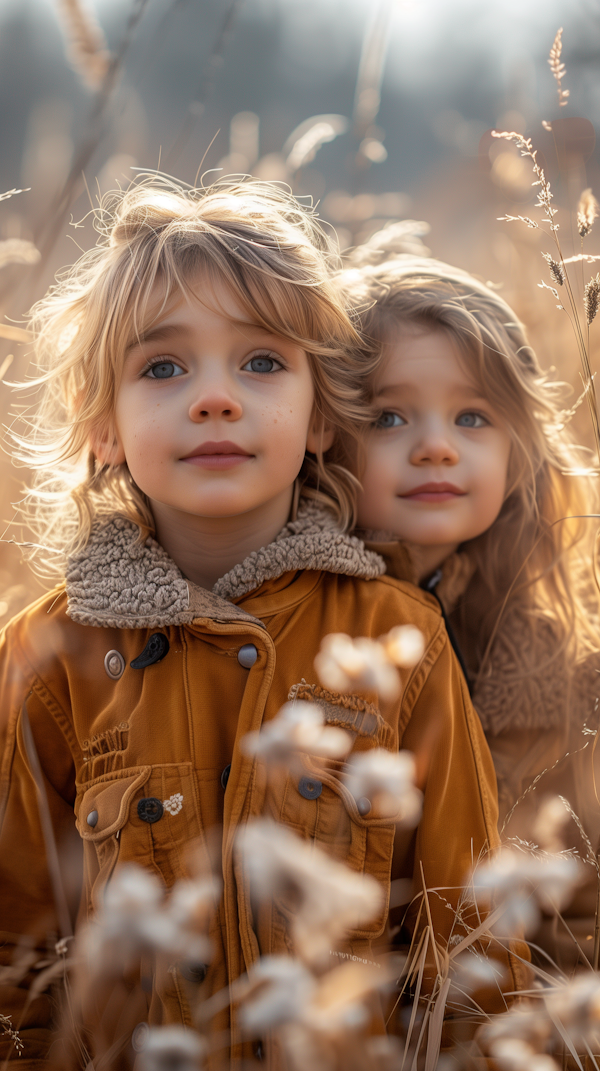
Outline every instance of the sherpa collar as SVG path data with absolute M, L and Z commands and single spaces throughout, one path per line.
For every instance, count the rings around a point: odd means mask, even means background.
M 375 553 L 367 550 L 359 539 L 341 532 L 331 514 L 313 502 L 301 499 L 297 519 L 286 525 L 271 544 L 252 553 L 217 582 L 211 592 L 188 581 L 160 545 L 151 537 L 138 542 L 138 527 L 132 522 L 118 515 L 94 528 L 86 547 L 70 559 L 66 571 L 66 584 L 69 616 L 78 623 L 96 626 L 131 628 L 187 624 L 200 617 L 222 622 L 256 620 L 233 602 L 259 587 L 264 581 L 277 578 L 287 572 L 305 569 L 325 571 L 373 580 L 385 571 L 384 561 Z

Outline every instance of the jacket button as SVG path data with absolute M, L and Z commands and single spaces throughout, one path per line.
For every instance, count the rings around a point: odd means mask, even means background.
M 162 633 L 154 633 L 149 639 L 140 655 L 130 662 L 131 667 L 137 669 L 143 669 L 162 660 L 169 651 L 169 642 L 167 636 Z
M 97 810 L 92 810 L 87 816 L 86 820 L 88 825 L 93 828 L 97 825 L 99 816 Z
M 179 969 L 181 974 L 187 981 L 198 984 L 202 983 L 206 976 L 208 969 L 206 964 L 199 962 L 185 962 L 179 964 Z
M 302 797 L 308 800 L 313 800 L 318 798 L 322 792 L 322 783 L 317 780 L 303 776 L 300 780 L 298 786 L 298 790 Z
M 258 657 L 258 652 L 256 646 L 253 644 L 245 644 L 239 649 L 237 657 L 239 664 L 246 669 L 250 669 L 255 663 Z
M 109 650 L 104 659 L 104 665 L 107 675 L 114 680 L 118 680 L 122 675 L 125 669 L 125 661 L 121 653 L 115 650 Z
M 156 822 L 162 818 L 164 811 L 163 805 L 158 798 L 150 797 L 141 799 L 137 805 L 137 813 L 141 820 L 147 823 L 152 824 Z
M 228 764 L 222 772 L 220 780 L 221 785 L 224 791 L 226 789 L 230 774 L 231 764 Z
M 361 816 L 367 816 L 371 810 L 372 805 L 370 800 L 365 797 L 360 797 L 357 802 L 357 808 Z

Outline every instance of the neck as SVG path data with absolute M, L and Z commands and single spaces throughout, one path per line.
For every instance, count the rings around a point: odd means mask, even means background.
M 414 550 L 414 559 L 416 566 L 416 579 L 419 584 L 433 573 L 437 569 L 441 566 L 448 557 L 457 550 L 458 544 L 453 543 L 443 546 L 426 546 L 414 544 L 408 544 L 411 549 Z
M 271 543 L 287 522 L 291 506 L 293 488 L 290 488 L 260 510 L 230 517 L 201 517 L 173 510 L 156 502 L 152 503 L 157 539 L 187 579 L 210 591 L 216 582 L 251 553 Z

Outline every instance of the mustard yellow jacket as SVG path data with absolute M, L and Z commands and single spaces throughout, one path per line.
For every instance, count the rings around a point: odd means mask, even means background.
M 78 918 L 90 916 L 115 869 L 133 861 L 159 874 L 168 887 L 186 874 L 188 845 L 194 840 L 209 861 L 211 832 L 220 828 L 223 891 L 212 936 L 215 950 L 202 991 L 203 998 L 225 989 L 262 955 L 286 950 L 285 934 L 272 912 L 254 920 L 244 870 L 232 855 L 235 829 L 253 816 L 267 814 L 344 859 L 355 870 L 372 874 L 386 890 L 385 905 L 370 925 L 350 933 L 343 950 L 367 959 L 386 930 L 396 828 L 384 820 L 361 816 L 336 774 L 324 770 L 319 796 L 307 799 L 293 774 L 274 792 L 239 745 L 243 737 L 274 717 L 292 693 L 321 704 L 328 722 L 342 726 L 354 735 L 354 750 L 407 748 L 415 754 L 424 796 L 423 816 L 415 836 L 395 841 L 394 877 L 411 879 L 421 889 L 421 867 L 428 888 L 446 889 L 452 901 L 480 852 L 497 843 L 495 779 L 489 753 L 434 600 L 408 585 L 383 576 L 383 561 L 354 538 L 339 533 L 329 517 L 306 503 L 273 544 L 249 557 L 207 592 L 187 582 L 155 540 L 137 541 L 137 528 L 119 517 L 96 529 L 86 549 L 70 562 L 65 583 L 14 619 L 2 633 L 0 649 L 0 704 L 3 747 L 0 789 L 0 935 L 5 963 L 24 936 L 40 946 L 61 934 L 46 857 L 42 823 L 50 818 L 59 847 L 76 831 L 83 844 L 83 883 Z M 347 698 L 321 690 L 312 664 L 324 635 L 335 632 L 378 637 L 397 624 L 413 622 L 425 635 L 425 654 L 406 679 L 401 698 L 383 709 L 376 694 Z M 18 1062 L 21 1071 L 42 1067 L 52 1039 L 51 1006 L 40 998 L 23 1013 L 24 987 L 14 982 L 0 991 L 0 1011 L 20 1026 L 25 1048 Z M 176 966 L 144 996 L 150 1023 L 191 1022 Z M 436 895 L 430 903 L 439 943 L 446 942 L 454 916 Z M 225 1009 L 219 1027 L 230 1030 L 233 1054 L 246 1054 L 235 1014 Z M 44 782 L 44 796 L 37 793 L 29 726 Z M 5 1054 L 17 1058 L 8 1041 Z

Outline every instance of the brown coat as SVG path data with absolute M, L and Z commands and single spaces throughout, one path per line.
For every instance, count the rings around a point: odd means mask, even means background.
M 90 915 L 114 869 L 132 860 L 160 874 L 167 886 L 186 874 L 186 847 L 194 839 L 209 856 L 209 831 L 222 827 L 222 896 L 213 933 L 215 948 L 203 995 L 217 993 L 248 969 L 258 956 L 286 949 L 280 918 L 253 920 L 244 872 L 233 862 L 232 845 L 237 825 L 265 812 L 310 838 L 341 854 L 350 867 L 373 874 L 386 890 L 385 906 L 369 927 L 350 933 L 344 949 L 365 958 L 386 930 L 395 827 L 381 820 L 362 817 L 346 798 L 336 777 L 324 770 L 322 796 L 315 801 L 302 798 L 293 775 L 275 795 L 239 746 L 241 738 L 275 716 L 296 685 L 306 681 L 308 697 L 322 704 L 327 719 L 355 733 L 355 751 L 379 746 L 410 749 L 416 756 L 424 792 L 424 811 L 417 835 L 395 849 L 394 875 L 420 882 L 421 863 L 428 887 L 447 888 L 455 898 L 475 856 L 497 842 L 495 782 L 491 760 L 434 600 L 409 586 L 380 575 L 384 564 L 357 540 L 339 533 L 329 518 L 307 505 L 270 546 L 252 555 L 207 592 L 187 582 L 156 541 L 136 542 L 137 529 L 119 517 L 95 531 L 85 551 L 70 563 L 66 582 L 11 622 L 1 636 L 0 687 L 4 754 L 0 785 L 0 921 L 5 962 L 20 934 L 42 941 L 58 930 L 23 716 L 24 703 L 44 774 L 47 807 L 59 842 L 76 826 L 84 848 L 84 880 L 79 917 Z M 375 715 L 365 728 L 362 699 L 328 695 L 325 703 L 312 664 L 324 634 L 341 631 L 376 637 L 404 621 L 424 631 L 425 655 L 407 678 L 401 699 L 380 713 L 377 694 L 367 696 Z M 25 1017 L 21 1071 L 41 1068 L 49 1047 L 50 1008 L 40 1000 Z M 148 1020 L 157 1023 L 190 1021 L 175 970 L 147 996 Z M 140 799 L 168 800 L 179 794 L 183 802 L 150 825 L 137 813 Z M 132 665 L 157 631 L 170 645 L 162 660 L 139 669 Z M 23 990 L 6 986 L 0 996 L 0 1010 L 20 1024 Z M 454 915 L 436 896 L 432 900 L 434 926 L 443 944 Z M 234 1052 L 242 1053 L 237 1019 L 227 1011 L 219 1026 L 230 1030 Z M 245 669 L 237 656 L 246 644 L 257 651 L 256 663 Z M 221 773 L 232 763 L 225 792 Z
M 574 665 L 568 654 L 559 650 L 551 620 L 541 615 L 532 621 L 517 610 L 504 616 L 493 643 L 484 678 L 475 678 L 475 655 L 456 626 L 454 631 L 466 665 L 474 671 L 473 704 L 481 721 L 495 767 L 498 784 L 500 827 L 504 839 L 535 840 L 535 817 L 541 801 L 551 795 L 561 795 L 578 821 L 568 820 L 561 834 L 566 849 L 574 849 L 586 863 L 586 878 L 571 905 L 563 913 L 582 950 L 591 957 L 597 882 L 592 856 L 597 849 L 600 813 L 596 786 L 600 784 L 600 751 L 595 741 L 600 722 L 600 655 L 593 654 Z M 469 558 L 458 551 L 445 561 L 436 591 L 452 624 L 454 611 L 471 578 Z M 417 583 L 419 550 L 398 542 L 369 541 L 366 545 L 385 559 L 387 574 L 404 581 Z M 565 927 L 556 928 L 549 919 L 545 930 L 535 938 L 565 971 L 584 962 Z M 528 673 L 522 672 L 522 650 L 526 649 Z

